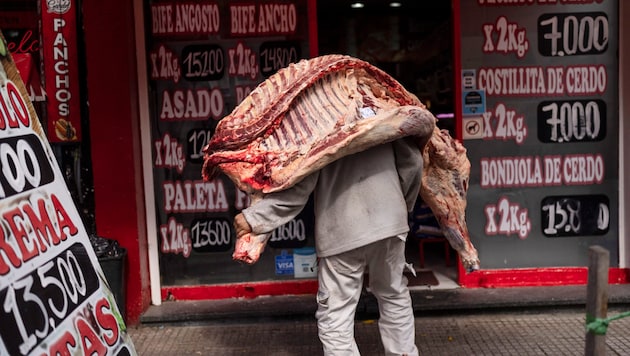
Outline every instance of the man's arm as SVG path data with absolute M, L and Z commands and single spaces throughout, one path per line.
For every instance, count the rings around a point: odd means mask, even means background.
M 289 189 L 265 195 L 262 200 L 245 209 L 235 217 L 234 223 L 238 237 L 250 232 L 257 234 L 269 233 L 278 227 L 288 222 L 297 216 L 302 210 L 308 201 L 309 196 L 314 189 L 320 172 L 316 172 L 304 178 L 304 179 Z
M 251 227 L 245 218 L 243 214 L 244 213 L 240 213 L 235 216 L 234 221 L 234 227 L 236 231 L 236 238 L 238 239 L 247 234 L 252 232 Z
M 392 142 L 396 160 L 396 165 L 400 181 L 403 194 L 405 198 L 408 211 L 412 211 L 418 196 L 421 184 L 423 165 L 422 152 L 418 146 L 414 138 L 410 137 L 406 137 Z

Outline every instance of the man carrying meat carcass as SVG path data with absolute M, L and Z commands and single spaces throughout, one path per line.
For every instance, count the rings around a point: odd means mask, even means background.
M 325 355 L 360 355 L 354 337 L 354 316 L 362 290 L 364 271 L 369 272 L 369 288 L 378 301 L 380 315 L 378 326 L 386 355 L 418 355 L 415 343 L 414 317 L 410 296 L 403 270 L 407 265 L 405 259 L 405 241 L 409 230 L 408 213 L 414 206 L 420 187 L 423 160 L 421 152 L 413 138 L 403 138 L 390 143 L 382 144 L 337 160 L 309 175 L 291 188 L 268 194 L 236 216 L 234 223 L 238 238 L 249 233 L 259 234 L 268 233 L 297 216 L 306 204 L 310 194 L 314 194 L 316 252 L 319 259 L 318 272 L 317 317 L 318 331 Z

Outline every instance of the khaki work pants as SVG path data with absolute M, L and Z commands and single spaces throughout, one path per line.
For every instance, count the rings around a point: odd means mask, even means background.
M 369 272 L 369 288 L 377 299 L 380 317 L 378 321 L 379 331 L 386 355 L 401 355 L 414 356 L 419 354 L 415 342 L 415 333 L 413 309 L 406 279 L 403 274 L 406 263 L 405 258 L 405 243 L 400 237 L 391 237 L 351 251 L 320 259 L 318 269 L 319 290 L 317 296 L 318 308 L 316 313 L 319 337 L 323 345 L 324 354 L 328 356 L 336 355 L 360 355 L 354 336 L 354 320 L 356 309 L 362 290 L 364 272 L 367 268 Z

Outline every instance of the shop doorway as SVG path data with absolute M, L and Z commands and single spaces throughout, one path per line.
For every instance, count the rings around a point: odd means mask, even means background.
M 438 119 L 440 128 L 449 129 L 452 136 L 456 138 L 454 119 L 453 61 L 452 40 L 452 11 L 450 1 L 434 2 L 396 2 L 384 0 L 352 1 L 317 0 L 318 54 L 347 54 L 367 61 L 379 67 L 394 77 L 408 90 L 416 95 Z M 429 234 L 425 231 L 417 231 L 418 224 L 414 224 L 412 215 L 412 230 L 407 242 L 407 260 L 414 265 L 416 276 L 408 276 L 410 288 L 457 288 L 457 256 L 440 234 Z M 414 215 L 425 214 L 417 210 Z

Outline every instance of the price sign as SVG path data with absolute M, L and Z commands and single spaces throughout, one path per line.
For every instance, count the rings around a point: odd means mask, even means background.
M 539 17 L 538 22 L 538 39 L 539 53 L 545 56 L 569 56 L 604 53 L 608 49 L 609 35 L 609 25 L 608 16 L 602 12 L 594 12 L 592 13 L 561 13 L 545 14 Z
M 610 225 L 610 208 L 609 199 L 603 195 L 582 195 L 578 196 L 556 196 L 546 197 L 542 202 L 541 209 L 544 236 L 551 237 L 581 236 L 590 235 L 601 235 L 608 232 Z
M 7 346 L 11 355 L 26 354 L 31 350 L 59 325 L 67 316 L 71 314 L 91 296 L 96 292 L 99 286 L 97 275 L 88 256 L 84 245 L 77 243 L 38 267 L 27 275 L 15 281 L 8 287 L 0 291 L 0 318 L 3 322 L 3 326 L 0 330 L 0 334 L 4 340 L 16 340 Z
M 606 105 L 603 100 L 595 99 L 591 100 L 575 100 L 553 101 L 544 101 L 539 104 L 537 112 L 538 124 L 538 137 L 541 142 L 550 143 L 577 142 L 585 142 L 600 141 L 606 137 L 606 120 L 607 114 Z
M 202 163 L 204 154 L 202 150 L 208 143 L 212 135 L 213 131 L 210 129 L 192 129 L 187 134 L 187 151 L 188 155 L 187 158 L 189 162 L 196 163 Z
M 29 98 L 13 62 L 6 49 L 0 51 L 0 76 L 3 82 L 0 88 L 0 336 L 0 355 L 111 354 L 129 355 L 136 354 L 125 330 L 121 314 L 106 281 L 81 220 Z M 4 39 L 0 33 L 0 46 L 4 46 Z
M 53 172 L 50 163 L 47 159 L 44 149 L 40 140 L 33 134 L 16 137 L 9 137 L 0 144 L 0 164 L 4 172 L 0 176 L 0 198 L 7 198 L 39 187 L 47 184 L 53 181 Z
M 306 246 L 306 229 L 304 219 L 296 218 L 278 228 L 273 231 L 269 241 L 269 246 L 275 248 L 298 248 Z
M 461 93 L 484 91 L 486 106 L 482 112 L 469 112 L 462 94 L 463 127 L 469 133 L 464 138 L 471 165 L 471 176 L 468 194 L 467 221 L 472 241 L 480 252 L 482 268 L 494 269 L 585 265 L 589 262 L 585 246 L 596 244 L 603 246 L 615 257 L 619 252 L 618 216 L 619 148 L 618 81 L 619 1 L 533 1 L 520 1 L 457 1 L 460 8 L 461 48 Z
M 150 15 L 147 19 L 147 62 L 152 106 L 150 116 L 156 220 L 159 236 L 160 272 L 163 284 L 216 283 L 251 281 L 250 269 L 220 271 L 233 264 L 232 253 L 235 243 L 234 216 L 249 205 L 249 198 L 225 175 L 219 174 L 210 181 L 202 181 L 203 149 L 208 144 L 220 120 L 232 112 L 263 80 L 282 68 L 299 61 L 309 55 L 309 2 L 305 0 L 269 1 L 224 1 L 200 0 L 193 3 L 171 0 L 149 0 Z M 308 244 L 307 236 L 313 236 L 312 222 L 302 216 L 273 232 L 268 249 L 302 247 Z M 255 277 L 265 280 L 275 278 L 273 253 L 268 251 L 257 263 Z M 259 98 L 253 100 L 252 110 L 257 110 Z M 244 128 L 250 125 L 242 122 L 236 125 Z
M 207 45 L 195 45 L 187 46 L 182 49 L 183 75 L 186 80 L 193 81 L 199 81 L 218 80 L 222 78 L 225 72 L 225 54 L 222 48 L 217 45 Z
M 226 219 L 219 219 L 194 220 L 190 231 L 193 250 L 199 252 L 224 252 L 229 250 L 232 246 L 232 223 Z
M 261 73 L 265 78 L 270 76 L 280 69 L 285 67 L 292 63 L 296 63 L 301 57 L 301 53 L 299 43 L 293 42 L 263 42 L 260 47 L 260 67 Z

